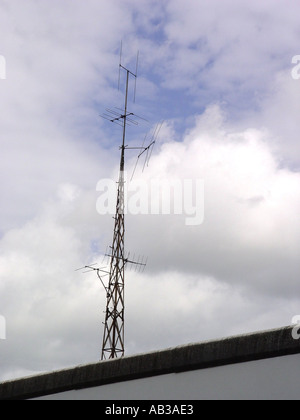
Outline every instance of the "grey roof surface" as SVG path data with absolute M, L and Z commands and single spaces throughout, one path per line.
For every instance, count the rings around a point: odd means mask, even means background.
M 77 389 L 87 388 L 142 378 L 201 369 L 212 367 L 277 357 L 300 353 L 300 341 L 292 338 L 292 327 L 285 327 L 279 329 L 243 335 L 178 347 L 161 351 L 133 356 L 81 366 L 31 377 L 0 383 L 0 400 L 28 399 Z

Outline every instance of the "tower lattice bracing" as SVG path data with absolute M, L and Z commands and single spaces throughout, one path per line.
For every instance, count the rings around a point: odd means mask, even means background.
M 107 301 L 103 342 L 102 351 L 102 360 L 117 358 L 124 355 L 124 298 L 125 276 L 125 265 L 126 263 L 124 253 L 124 235 L 125 231 L 124 216 L 124 173 L 121 167 L 118 186 L 117 207 L 116 211 L 113 241 L 111 252 L 111 259 L 109 281 L 107 296 Z M 124 148 L 121 155 L 124 156 Z

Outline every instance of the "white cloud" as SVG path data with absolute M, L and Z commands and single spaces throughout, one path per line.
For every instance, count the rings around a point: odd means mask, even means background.
M 86 242 L 86 233 L 89 229 L 88 225 L 89 221 L 85 219 L 85 236 L 81 226 L 73 222 L 71 227 L 67 215 L 75 212 L 83 197 L 82 193 L 77 200 L 64 197 L 62 201 L 48 206 L 45 211 L 19 229 L 11 230 L 2 238 L 0 246 L 1 252 L 0 263 L 1 287 L 1 311 L 7 319 L 8 329 L 7 340 L 3 346 L 1 376 L 8 371 L 12 371 L 17 367 L 34 371 L 44 371 L 59 366 L 69 365 L 76 361 L 76 354 L 78 350 L 78 338 L 82 339 L 87 334 L 95 335 L 100 332 L 95 329 L 99 303 L 101 299 L 100 289 L 97 282 L 76 272 L 75 269 L 89 262 L 85 258 L 92 255 L 89 241 L 93 238 L 92 234 Z M 94 357 L 96 357 L 97 345 L 94 344 Z M 81 224 L 85 218 L 82 214 Z
M 154 264 L 159 270 L 170 266 L 174 269 L 205 274 L 226 282 L 246 285 L 251 288 L 261 289 L 268 293 L 294 294 L 298 287 L 298 262 L 299 254 L 296 247 L 300 233 L 299 217 L 300 202 L 299 187 L 300 175 L 280 167 L 268 145 L 270 140 L 268 132 L 249 129 L 243 132 L 235 131 L 223 122 L 218 107 L 214 106 L 198 119 L 195 126 L 188 134 L 183 143 L 167 143 L 163 145 L 162 150 L 152 161 L 147 176 L 164 178 L 176 176 L 180 179 L 191 178 L 203 178 L 205 183 L 205 220 L 203 225 L 197 228 L 189 229 L 184 225 L 184 218 L 174 216 L 158 218 L 140 218 L 137 227 L 132 217 L 129 232 L 143 232 L 139 239 L 152 237 L 150 232 L 164 232 L 159 239 L 160 247 L 156 248 L 155 241 L 145 241 L 143 248 L 148 248 Z M 129 234 L 133 243 L 136 236 Z
M 260 124 L 269 127 L 272 132 L 272 143 L 269 144 L 283 166 L 287 166 L 299 171 L 299 161 L 300 151 L 299 140 L 300 128 L 298 118 L 300 111 L 300 104 L 299 100 L 300 90 L 300 83 L 291 77 L 291 66 L 287 71 L 278 73 L 274 79 L 272 86 L 271 93 L 261 102 L 260 113 L 253 116 Z
M 232 286 L 209 277 L 169 271 L 155 275 L 146 275 L 138 276 L 129 272 L 127 276 L 127 297 L 128 305 L 126 313 L 126 341 L 127 351 L 131 353 L 160 349 L 178 345 L 178 337 L 180 337 L 180 344 L 184 344 L 214 339 L 261 330 L 263 325 L 265 329 L 278 327 L 280 325 L 288 325 L 291 321 L 291 314 L 298 310 L 299 300 L 289 301 L 280 297 L 262 297 L 258 294 L 250 292 L 247 288 Z

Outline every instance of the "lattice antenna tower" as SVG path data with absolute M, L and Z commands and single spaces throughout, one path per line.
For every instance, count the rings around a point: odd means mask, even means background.
M 125 207 L 124 202 L 125 186 L 125 179 L 124 175 L 125 167 L 125 151 L 131 149 L 140 150 L 132 177 L 136 170 L 137 165 L 141 157 L 145 155 L 145 161 L 143 169 L 148 165 L 156 141 L 163 122 L 158 124 L 149 140 L 147 134 L 142 145 L 138 147 L 129 147 L 126 144 L 126 130 L 128 125 L 139 125 L 139 120 L 145 119 L 128 111 L 129 87 L 130 78 L 134 78 L 135 83 L 134 90 L 134 102 L 136 98 L 136 85 L 138 69 L 139 53 L 137 53 L 136 70 L 134 73 L 122 64 L 122 42 L 121 44 L 118 87 L 120 91 L 120 78 L 122 70 L 126 74 L 125 95 L 124 109 L 118 108 L 111 109 L 107 108 L 105 113 L 101 117 L 122 127 L 122 143 L 120 147 L 121 153 L 116 209 L 114 220 L 113 242 L 109 252 L 106 252 L 105 256 L 110 258 L 109 272 L 106 268 L 97 268 L 95 263 L 84 267 L 78 270 L 84 270 L 96 272 L 99 279 L 106 292 L 107 301 L 106 306 L 103 338 L 101 360 L 113 359 L 124 356 L 125 350 L 124 346 L 125 304 L 124 300 L 125 282 L 125 268 L 129 266 L 137 271 L 144 271 L 148 261 L 144 257 L 130 258 L 130 253 L 125 252 L 124 248 L 125 240 Z M 105 284 L 104 277 L 109 277 L 108 285 Z
M 124 299 L 125 277 L 125 268 L 127 264 L 135 265 L 138 268 L 144 268 L 146 264 L 143 260 L 134 261 L 129 259 L 124 250 L 125 223 L 124 206 L 124 190 L 125 150 L 130 148 L 126 145 L 126 131 L 127 125 L 133 124 L 138 125 L 136 118 L 141 118 L 128 111 L 129 82 L 130 78 L 134 78 L 135 83 L 134 92 L 134 102 L 136 97 L 136 86 L 138 67 L 139 53 L 137 53 L 136 68 L 135 73 L 125 67 L 122 63 L 122 44 L 121 44 L 118 87 L 120 90 L 120 75 L 122 71 L 126 73 L 125 103 L 121 114 L 115 110 L 107 109 L 103 117 L 114 123 L 121 125 L 123 129 L 121 149 L 120 167 L 116 208 L 113 238 L 112 246 L 110 248 L 110 260 L 109 283 L 106 289 L 107 295 L 107 301 L 104 326 L 104 331 L 102 349 L 102 360 L 112 359 L 124 356 L 124 316 L 125 304 Z M 146 146 L 138 149 L 147 150 Z M 98 276 L 101 280 L 100 272 L 97 271 Z

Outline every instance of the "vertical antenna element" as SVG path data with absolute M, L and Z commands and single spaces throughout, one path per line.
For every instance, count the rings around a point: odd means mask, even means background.
M 137 81 L 138 73 L 139 57 L 139 50 L 137 53 L 136 67 L 135 80 L 134 98 L 134 104 L 136 101 L 136 93 Z
M 118 84 L 118 92 L 120 89 L 120 77 L 122 62 L 122 52 L 123 44 L 121 39 L 120 54 L 119 69 Z

